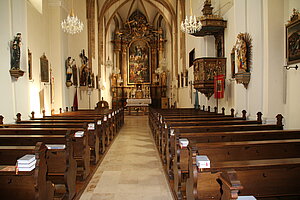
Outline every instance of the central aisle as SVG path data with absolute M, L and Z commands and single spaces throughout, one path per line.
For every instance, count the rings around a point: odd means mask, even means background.
M 125 116 L 125 123 L 119 134 L 106 155 L 80 199 L 81 200 L 124 200 L 128 199 L 133 200 L 171 200 L 173 199 L 167 183 L 159 157 L 158 153 L 151 135 L 150 129 L 148 125 L 148 116 Z

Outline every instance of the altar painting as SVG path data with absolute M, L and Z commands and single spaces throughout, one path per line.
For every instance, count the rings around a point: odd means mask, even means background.
M 137 40 L 132 43 L 129 48 L 129 56 L 128 77 L 128 84 L 150 84 L 151 77 L 150 76 L 149 48 L 147 42 L 146 42 L 142 40 Z

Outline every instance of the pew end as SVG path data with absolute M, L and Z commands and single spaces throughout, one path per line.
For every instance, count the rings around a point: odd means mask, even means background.
M 238 199 L 238 195 L 239 191 L 243 189 L 243 187 L 237 177 L 236 171 L 232 170 L 226 170 L 228 171 L 223 171 L 220 175 L 220 176 L 219 180 L 221 181 L 221 185 L 222 193 L 221 200 L 234 200 Z

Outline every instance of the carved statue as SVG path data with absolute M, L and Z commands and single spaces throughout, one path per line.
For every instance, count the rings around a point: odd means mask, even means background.
M 237 53 L 237 64 L 239 72 L 246 72 L 248 68 L 247 63 L 247 56 L 246 58 L 247 50 L 247 46 L 246 42 L 243 38 L 242 34 L 239 34 L 237 37 L 237 41 L 235 46 Z
M 161 74 L 161 86 L 167 86 L 167 75 L 165 71 L 164 70 Z
M 84 49 L 83 49 L 79 56 L 80 56 L 81 60 L 81 64 L 82 66 L 81 65 L 80 78 L 80 86 L 88 86 L 89 82 L 88 84 L 90 72 L 88 71 L 90 71 L 87 65 L 88 65 L 88 59 L 85 55 L 85 53 Z
M 65 63 L 66 71 L 66 83 L 67 87 L 70 87 L 72 84 L 71 78 L 72 76 L 72 61 L 71 57 L 68 57 Z
M 16 36 L 15 36 L 13 41 L 11 41 L 11 69 L 20 69 L 20 63 L 21 49 L 20 51 L 21 43 L 21 33 L 17 33 Z

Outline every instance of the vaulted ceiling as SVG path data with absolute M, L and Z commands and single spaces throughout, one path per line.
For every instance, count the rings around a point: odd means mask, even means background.
M 129 17 L 134 11 L 138 10 L 143 13 L 146 17 L 149 23 L 154 25 L 155 20 L 159 15 L 163 16 L 167 24 L 171 27 L 172 19 L 176 19 L 175 14 L 175 10 L 176 0 L 119 0 L 109 0 L 105 1 L 101 0 L 98 0 L 99 9 L 100 11 L 98 15 L 98 19 L 103 19 L 104 17 L 105 23 L 105 27 L 107 28 L 111 22 L 114 17 L 117 17 L 121 23 L 121 25 L 127 21 Z

